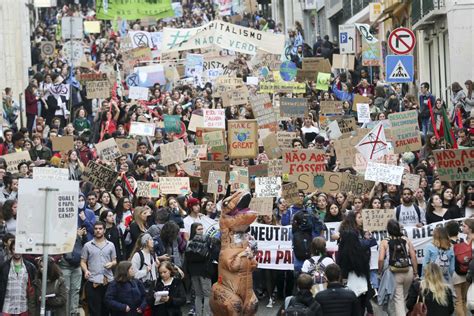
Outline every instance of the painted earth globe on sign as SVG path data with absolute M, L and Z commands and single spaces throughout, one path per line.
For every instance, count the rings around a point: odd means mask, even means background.
M 296 76 L 297 72 L 297 68 L 296 64 L 290 61 L 286 61 L 282 63 L 280 67 L 280 74 L 281 78 L 285 81 L 289 81 L 293 80 Z

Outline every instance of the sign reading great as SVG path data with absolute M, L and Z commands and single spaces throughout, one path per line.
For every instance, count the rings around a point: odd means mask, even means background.
M 257 139 L 258 135 L 257 130 L 258 129 L 256 120 L 232 120 L 228 121 L 228 134 L 229 156 L 232 158 L 255 158 L 258 153 L 258 148 Z

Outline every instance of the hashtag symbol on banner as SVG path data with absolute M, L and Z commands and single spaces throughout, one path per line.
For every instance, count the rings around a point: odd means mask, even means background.
M 170 37 L 172 37 L 172 42 L 167 45 L 169 46 L 167 47 L 172 48 L 177 45 L 177 41 L 179 45 L 180 44 L 185 42 L 190 38 L 190 34 L 189 30 L 186 34 L 183 35 L 182 36 L 180 31 L 179 31 Z

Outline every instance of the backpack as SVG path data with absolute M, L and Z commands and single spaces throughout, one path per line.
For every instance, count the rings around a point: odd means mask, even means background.
M 209 257 L 210 253 L 210 251 L 207 240 L 202 237 L 198 235 L 196 235 L 193 239 L 189 241 L 185 250 L 185 252 L 186 258 L 191 259 L 190 262 L 204 261 Z
M 436 264 L 439 266 L 446 280 L 449 280 L 450 278 L 449 268 L 450 266 L 448 252 L 447 250 L 442 250 L 438 249 L 438 255 L 434 262 Z
M 144 280 L 143 284 L 145 291 L 145 299 L 148 304 L 151 304 L 154 300 L 154 289 L 156 284 L 156 280 L 153 280 L 149 279 L 145 281 Z M 139 270 L 141 270 L 145 264 L 145 260 L 143 252 L 140 250 L 138 252 L 140 259 L 140 266 Z M 151 263 L 149 264 L 153 265 L 154 261 L 154 256 L 152 255 L 150 257 L 151 259 Z M 150 275 L 152 275 L 150 271 Z
M 301 219 L 299 215 L 296 220 L 296 226 L 298 230 L 305 232 L 312 232 L 313 228 L 313 219 L 314 221 L 313 215 L 311 212 L 304 210 L 299 212 L 302 214 Z
M 63 254 L 63 258 L 67 263 L 73 267 L 80 267 L 82 249 L 83 247 L 82 243 L 82 239 L 79 237 L 77 237 L 74 246 L 73 251 L 69 253 Z
M 390 270 L 394 273 L 403 273 L 409 271 L 410 264 L 410 260 L 406 245 L 406 240 L 402 238 L 388 238 L 389 254 L 389 264 Z
M 312 315 L 310 307 L 309 307 L 302 303 L 297 301 L 294 296 L 292 297 L 289 303 L 287 309 L 286 307 L 284 316 L 308 316 Z
M 415 204 L 413 204 L 414 207 L 418 217 L 418 222 L 421 223 L 421 212 L 419 206 Z M 396 218 L 398 222 L 399 220 L 401 209 L 401 205 L 400 205 L 396 207 Z
M 142 269 L 145 264 L 145 260 L 143 252 L 141 250 L 139 251 L 138 252 L 140 259 L 140 266 L 139 270 L 143 270 Z M 152 255 L 150 257 L 151 259 L 151 263 L 149 264 L 153 265 L 154 261 L 154 256 Z
M 295 257 L 299 260 L 303 261 L 311 258 L 310 246 L 312 241 L 312 235 L 311 231 L 309 232 L 302 231 L 298 231 L 293 233 L 292 243 L 293 245 L 293 252 Z
M 322 261 L 328 256 L 325 256 L 321 255 L 317 262 L 312 257 L 308 259 L 311 264 L 311 266 L 314 266 L 314 270 L 311 273 L 312 278 L 313 276 L 314 284 L 320 284 L 327 283 L 327 279 L 325 275 L 325 265 L 322 264 Z
M 463 239 L 461 238 L 460 242 L 453 244 L 455 259 L 455 270 L 458 275 L 466 275 L 469 269 L 469 264 L 472 258 L 472 243 L 465 243 Z

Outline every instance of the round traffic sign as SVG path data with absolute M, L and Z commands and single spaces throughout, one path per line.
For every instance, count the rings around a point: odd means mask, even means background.
M 416 43 L 416 39 L 415 35 L 411 29 L 401 27 L 394 30 L 390 33 L 388 41 L 389 46 L 394 53 L 401 55 L 410 53 L 413 49 Z

